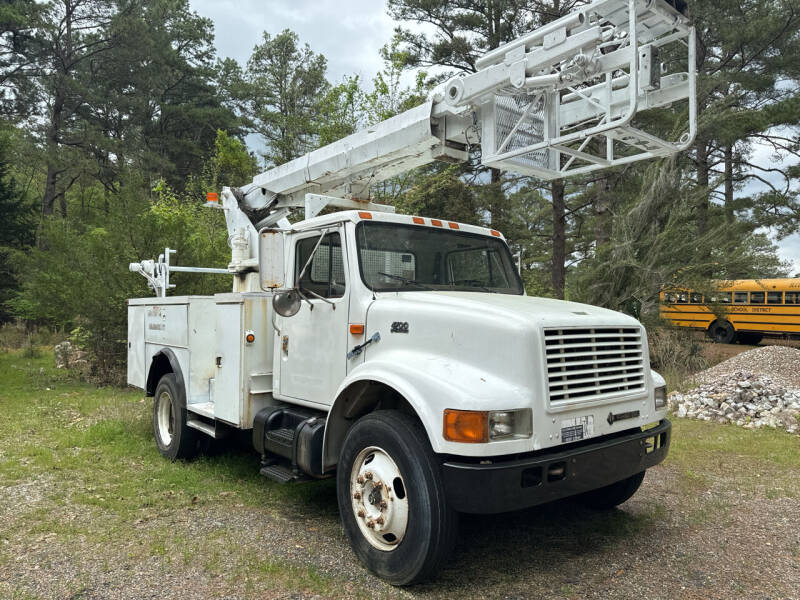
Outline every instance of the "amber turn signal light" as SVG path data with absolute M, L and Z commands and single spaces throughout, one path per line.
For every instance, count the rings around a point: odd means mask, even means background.
M 364 332 L 364 325 L 362 324 L 350 324 L 349 328 L 350 334 L 355 335 L 362 335 Z
M 445 440 L 449 441 L 465 443 L 484 443 L 488 442 L 488 413 L 485 411 L 469 411 L 450 409 L 445 409 L 444 414 L 444 422 L 443 433 Z

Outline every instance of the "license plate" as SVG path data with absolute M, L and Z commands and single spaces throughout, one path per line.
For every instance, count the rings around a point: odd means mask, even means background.
M 563 420 L 561 423 L 561 439 L 562 443 L 567 443 L 581 440 L 593 436 L 593 415 Z

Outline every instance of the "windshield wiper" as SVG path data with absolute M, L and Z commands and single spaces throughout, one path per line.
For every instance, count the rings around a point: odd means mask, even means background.
M 378 274 L 394 279 L 401 281 L 407 285 L 415 285 L 423 289 L 429 290 L 433 291 L 433 289 L 425 284 L 415 281 L 415 280 L 396 275 L 383 272 L 377 272 Z

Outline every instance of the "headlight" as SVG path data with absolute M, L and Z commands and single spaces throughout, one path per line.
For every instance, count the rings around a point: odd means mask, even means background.
M 655 388 L 654 392 L 655 402 L 655 408 L 658 410 L 666 407 L 667 403 L 667 393 L 666 386 L 660 386 Z
M 532 436 L 532 413 L 530 408 L 523 409 L 500 411 L 466 411 L 447 408 L 444 412 L 444 438 L 449 441 L 465 443 L 481 443 L 518 438 L 526 438 Z
M 516 438 L 526 438 L 531 436 L 532 432 L 532 424 L 531 409 L 517 409 L 519 410 L 501 411 L 493 411 L 489 412 L 489 440 L 498 440 Z

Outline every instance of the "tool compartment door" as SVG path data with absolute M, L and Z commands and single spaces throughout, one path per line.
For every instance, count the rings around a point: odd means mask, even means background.
M 145 307 L 129 305 L 128 310 L 127 361 L 127 384 L 143 389 L 146 383 L 145 366 L 145 346 L 144 327 Z

